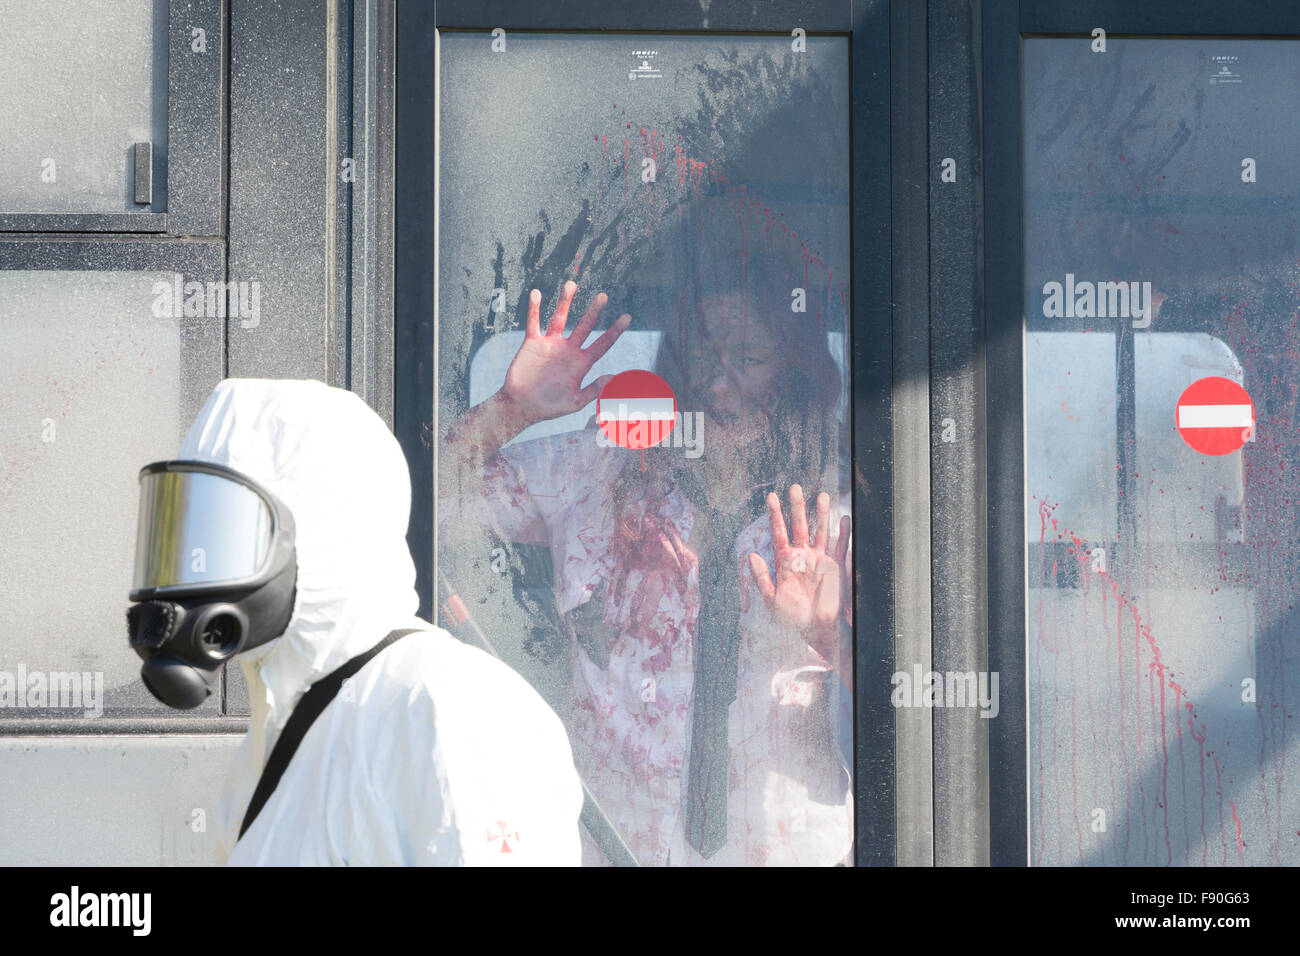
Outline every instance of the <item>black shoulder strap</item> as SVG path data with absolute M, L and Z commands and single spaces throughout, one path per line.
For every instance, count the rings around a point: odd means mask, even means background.
M 329 674 L 314 683 L 298 702 L 279 737 L 263 770 L 242 822 L 240 839 L 252 824 L 273 792 L 305 735 L 317 718 L 338 693 L 344 681 L 358 672 L 372 659 L 387 647 L 408 634 L 415 633 L 420 629 L 394 630 L 372 648 L 354 657 Z

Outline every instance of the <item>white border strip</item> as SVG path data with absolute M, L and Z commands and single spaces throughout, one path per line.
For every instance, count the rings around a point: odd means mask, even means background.
M 1178 406 L 1178 428 L 1208 428 L 1253 427 L 1253 405 L 1244 405 L 1186 405 Z

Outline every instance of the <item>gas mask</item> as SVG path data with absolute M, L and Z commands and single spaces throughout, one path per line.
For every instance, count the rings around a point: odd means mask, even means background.
M 293 518 L 287 507 L 255 482 L 231 468 L 200 461 L 165 461 L 147 465 L 140 471 L 140 499 L 134 574 L 127 619 L 131 646 L 144 661 L 140 675 L 149 692 L 169 707 L 189 710 L 202 704 L 217 686 L 221 665 L 232 657 L 279 637 L 287 629 L 294 606 L 296 571 Z

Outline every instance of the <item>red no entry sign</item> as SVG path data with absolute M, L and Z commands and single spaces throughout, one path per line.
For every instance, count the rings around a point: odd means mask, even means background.
M 630 370 L 617 375 L 602 388 L 597 403 L 597 422 L 608 437 L 622 447 L 642 450 L 658 444 L 671 433 L 675 423 L 676 403 L 674 394 L 667 382 L 654 373 L 643 370 Z
M 1234 381 L 1221 377 L 1208 377 L 1196 381 L 1185 390 L 1178 401 L 1176 411 L 1176 425 L 1181 436 L 1191 448 L 1205 455 L 1226 455 L 1239 449 L 1250 437 L 1255 424 L 1253 403 L 1245 389 Z

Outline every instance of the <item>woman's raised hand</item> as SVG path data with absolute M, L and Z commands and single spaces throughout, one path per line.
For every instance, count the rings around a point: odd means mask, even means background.
M 764 600 L 782 622 L 804 633 L 812 647 L 831 661 L 838 643 L 838 619 L 846 590 L 843 586 L 851 523 L 847 515 L 841 518 L 838 537 L 832 554 L 830 544 L 830 498 L 825 492 L 818 495 L 816 526 L 811 542 L 803 490 L 797 483 L 789 489 L 792 537 L 788 534 L 779 498 L 770 492 L 767 497 L 776 570 L 775 583 L 764 559 L 756 553 L 749 554 L 751 573 Z
M 613 376 L 602 376 L 584 388 L 581 383 L 595 362 L 609 350 L 630 324 L 631 316 L 624 314 L 587 348 L 582 347 L 609 298 L 602 292 L 595 296 L 584 315 L 567 338 L 564 333 L 569 310 L 577 290 L 576 283 L 566 281 L 544 335 L 540 326 L 541 293 L 535 288 L 530 293 L 525 339 L 509 367 L 501 393 L 522 421 L 529 424 L 558 417 L 578 411 L 597 398 L 601 389 Z

